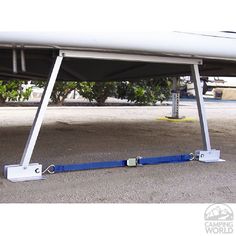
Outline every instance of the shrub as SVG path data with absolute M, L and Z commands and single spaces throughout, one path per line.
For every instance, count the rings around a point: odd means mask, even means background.
M 67 97 L 71 92 L 77 88 L 77 82 L 71 82 L 61 81 L 57 81 L 54 86 L 51 96 L 51 99 L 53 103 L 59 105 L 63 105 L 64 102 Z M 45 87 L 46 83 L 45 81 L 38 81 L 37 83 L 36 81 L 36 86 L 41 87 Z
M 117 90 L 116 86 L 116 82 L 82 82 L 78 84 L 78 90 L 79 94 L 85 98 L 87 98 L 90 102 L 95 101 L 96 101 L 98 106 L 104 105 L 107 98 L 109 97 L 116 96 L 116 92 Z
M 151 105 L 156 104 L 157 101 L 160 101 L 161 103 L 165 100 L 169 99 L 171 92 L 170 85 L 171 87 L 171 85 L 170 81 L 166 78 L 150 78 L 152 79 L 143 80 L 132 82 L 127 81 L 121 82 L 118 83 L 117 90 L 118 98 L 125 99 L 126 99 L 140 105 Z
M 32 90 L 32 88 L 27 88 L 24 90 L 22 86 L 25 82 L 26 81 L 18 80 L 11 80 L 7 81 L 0 81 L 0 103 L 4 103 L 7 101 L 23 101 L 28 100 L 31 94 Z

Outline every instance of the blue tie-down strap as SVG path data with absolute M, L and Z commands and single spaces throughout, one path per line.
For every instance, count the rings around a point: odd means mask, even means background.
M 193 155 L 191 154 L 184 154 L 182 155 L 167 156 L 157 157 L 142 157 L 132 158 L 128 160 L 107 161 L 103 162 L 99 162 L 83 163 L 79 164 L 59 165 L 50 165 L 43 173 L 47 172 L 53 174 L 51 173 L 56 173 L 74 171 L 86 170 L 99 169 L 109 168 L 122 167 L 128 166 L 147 165 L 154 165 L 164 163 L 169 163 L 184 162 L 189 161 L 193 159 Z
M 55 173 L 72 171 L 87 170 L 96 169 L 113 168 L 118 167 L 122 167 L 126 166 L 126 160 L 119 160 L 115 161 L 98 162 L 84 163 L 78 164 L 60 165 L 54 165 L 53 172 Z
M 171 163 L 184 162 L 192 160 L 193 156 L 192 154 L 184 154 L 182 155 L 167 156 L 157 157 L 138 157 L 137 162 L 140 165 L 154 165 L 164 163 Z

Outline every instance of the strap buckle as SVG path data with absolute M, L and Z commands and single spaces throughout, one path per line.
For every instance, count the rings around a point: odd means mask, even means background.
M 138 163 L 138 162 L 137 158 L 129 158 L 127 161 L 127 166 L 130 167 L 136 167 Z

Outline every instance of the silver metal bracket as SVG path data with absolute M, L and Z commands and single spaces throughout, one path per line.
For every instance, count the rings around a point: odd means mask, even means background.
M 25 167 L 21 165 L 8 165 L 4 166 L 4 176 L 9 180 L 12 182 L 17 182 L 33 180 L 37 180 L 44 179 L 44 178 L 42 175 L 42 165 L 37 163 L 34 163 L 30 164 L 26 167 Z
M 181 64 L 191 65 L 194 64 L 200 65 L 204 62 L 203 61 L 202 59 L 189 58 L 184 57 L 162 56 L 143 54 L 120 53 L 119 52 L 111 51 L 110 51 L 80 50 L 59 50 L 59 55 L 63 57 L 74 58 L 84 58 L 82 59 L 88 58 L 104 60 L 112 60 L 129 61 L 133 61 L 133 62 L 137 61 L 141 62 L 160 63 Z
M 221 162 L 226 160 L 220 159 L 220 150 L 211 149 L 211 150 L 206 151 L 200 150 L 196 150 L 195 153 L 195 158 L 200 161 L 203 162 Z

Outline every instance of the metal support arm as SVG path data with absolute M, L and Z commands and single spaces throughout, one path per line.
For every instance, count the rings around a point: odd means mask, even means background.
M 202 138 L 203 144 L 203 150 L 198 150 L 194 153 L 199 159 L 199 161 L 208 162 L 215 162 L 222 161 L 220 158 L 220 152 L 219 150 L 211 149 L 210 139 L 209 134 L 207 120 L 204 106 L 204 102 L 202 93 L 200 77 L 198 65 L 194 63 L 191 67 L 192 74 L 196 96 L 198 111 L 201 129 Z
M 200 121 L 202 137 L 203 145 L 204 150 L 208 150 L 207 151 L 211 150 L 210 138 L 209 136 L 208 127 L 205 110 L 204 106 L 204 102 L 202 93 L 201 88 L 200 76 L 199 72 L 198 65 L 195 64 L 191 66 L 194 85 L 196 97 L 197 104 L 199 117 Z
M 6 177 L 11 180 L 16 181 L 22 181 L 27 180 L 38 179 L 42 178 L 42 165 L 37 163 L 33 164 L 29 164 L 31 159 L 31 158 L 35 145 L 43 120 L 50 98 L 52 91 L 58 75 L 63 58 L 62 56 L 57 56 L 52 72 L 48 80 L 48 82 L 45 88 L 34 120 L 24 151 L 20 164 L 21 165 L 15 165 L 5 166 L 4 171 Z
M 61 65 L 63 57 L 59 56 L 58 56 L 54 65 L 53 70 L 46 86 L 43 93 L 40 104 L 38 109 L 31 129 L 30 134 L 27 141 L 22 158 L 20 163 L 23 167 L 27 167 L 29 164 L 33 151 L 36 142 L 42 123 L 47 107 L 57 76 Z

